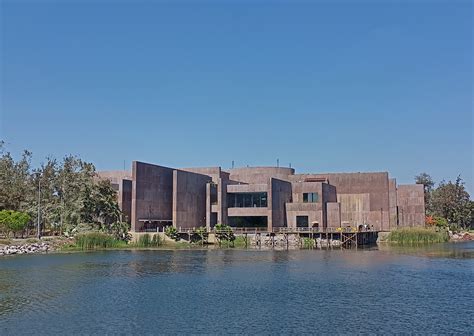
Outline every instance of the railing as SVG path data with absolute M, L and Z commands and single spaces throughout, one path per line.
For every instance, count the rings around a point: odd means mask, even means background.
M 160 228 L 158 227 L 156 228 L 143 228 L 136 231 L 138 232 L 160 232 L 159 230 Z
M 236 233 L 242 234 L 243 233 L 255 233 L 268 232 L 268 230 L 267 228 L 259 227 L 232 227 L 233 232 Z
M 276 227 L 269 230 L 264 227 L 230 227 L 230 230 L 236 234 L 255 233 L 345 233 L 368 232 L 372 232 L 372 230 L 359 230 L 355 227 L 337 228 L 329 228 L 295 227 L 297 228 L 289 227 Z M 212 233 L 229 232 L 226 229 L 222 230 L 211 229 L 211 230 L 201 227 L 183 228 L 179 227 L 181 228 L 177 228 L 178 233 L 187 233 L 191 234 L 196 233 Z M 160 232 L 155 229 L 151 229 L 149 230 L 143 230 L 140 232 Z

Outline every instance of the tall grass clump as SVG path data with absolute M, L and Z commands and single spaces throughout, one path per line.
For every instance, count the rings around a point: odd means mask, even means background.
M 149 247 L 157 247 L 162 245 L 163 243 L 163 239 L 158 234 L 154 234 L 151 238 L 150 234 L 145 234 L 140 236 L 135 244 L 134 243 L 135 247 L 142 247 L 140 248 Z
M 438 230 L 427 228 L 402 228 L 391 231 L 387 240 L 388 242 L 400 244 L 423 244 L 436 243 L 447 242 L 449 239 L 448 233 L 443 230 L 438 231 Z
M 123 247 L 127 243 L 116 239 L 113 236 L 105 233 L 97 232 L 90 232 L 88 233 L 79 234 L 75 236 L 75 243 L 77 247 L 83 250 L 97 249 L 106 248 L 112 248 Z

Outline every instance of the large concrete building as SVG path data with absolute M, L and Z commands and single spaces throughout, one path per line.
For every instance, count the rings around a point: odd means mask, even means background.
M 295 174 L 295 169 L 279 167 L 251 167 L 231 169 L 225 172 L 219 167 L 177 169 L 134 161 L 131 172 L 121 171 L 100 172 L 99 175 L 110 180 L 118 192 L 119 201 L 125 220 L 129 221 L 133 232 L 154 231 L 169 224 L 179 228 L 190 228 L 204 226 L 211 230 L 217 223 L 223 223 L 235 227 L 246 227 L 272 229 L 282 227 L 304 227 L 335 228 L 367 224 L 376 230 L 385 231 L 398 227 L 424 225 L 425 215 L 423 185 L 397 185 L 395 179 L 389 177 L 388 172 L 359 173 Z

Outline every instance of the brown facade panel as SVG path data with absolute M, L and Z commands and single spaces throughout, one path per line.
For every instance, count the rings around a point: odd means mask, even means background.
M 208 184 L 212 180 L 210 176 L 178 170 L 174 170 L 173 175 L 173 213 L 172 217 L 173 221 L 173 225 L 177 228 L 190 228 L 206 226 L 206 201 L 207 197 L 206 188 Z
M 341 212 L 340 203 L 327 203 L 327 227 L 330 228 L 336 228 L 341 227 Z
M 292 187 L 290 182 L 285 181 L 274 178 L 271 178 L 270 183 L 270 187 L 269 198 L 268 202 L 271 207 L 271 217 L 268 221 L 268 228 L 271 229 L 275 227 L 286 227 L 286 208 L 285 204 L 292 201 Z
M 420 226 L 424 225 L 425 221 L 424 189 L 422 184 L 416 184 L 414 185 L 399 185 L 397 189 L 398 222 L 398 226 L 405 227 L 416 226 Z
M 173 189 L 173 169 L 165 167 L 134 161 L 132 165 L 132 231 L 139 231 L 144 227 L 143 220 L 153 220 L 172 221 Z
M 220 167 L 175 169 L 133 161 L 131 181 L 129 172 L 103 172 L 98 175 L 108 178 L 116 185 L 119 192 L 118 200 L 125 218 L 131 217 L 132 230 L 140 230 L 147 219 L 165 222 L 167 226 L 172 223 L 177 227 L 195 227 L 205 225 L 209 228 L 217 223 L 228 223 L 228 215 L 241 217 L 252 216 L 267 217 L 268 229 L 287 226 L 291 227 L 304 225 L 334 228 L 344 226 L 356 227 L 362 224 L 367 224 L 378 230 L 387 230 L 400 226 L 424 226 L 425 213 L 423 187 L 419 185 L 396 186 L 396 180 L 389 177 L 387 172 L 359 173 L 295 174 L 293 168 L 269 167 L 250 167 L 233 169 L 228 172 L 222 171 Z M 228 193 L 254 193 L 267 191 L 268 205 L 264 208 L 228 208 L 227 199 Z

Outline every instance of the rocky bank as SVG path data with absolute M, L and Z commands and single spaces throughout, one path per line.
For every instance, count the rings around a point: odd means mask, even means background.
M 39 243 L 30 243 L 19 245 L 12 245 L 0 246 L 0 256 L 12 255 L 21 254 L 46 253 L 53 250 L 52 246 L 45 242 Z

